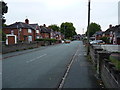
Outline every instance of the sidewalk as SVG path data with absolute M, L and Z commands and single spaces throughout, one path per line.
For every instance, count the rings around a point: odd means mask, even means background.
M 100 88 L 100 86 L 97 79 L 95 77 L 95 72 L 91 63 L 87 60 L 85 48 L 82 44 L 82 42 L 80 46 L 80 47 L 74 60 L 70 70 L 67 77 L 66 77 L 63 88 Z

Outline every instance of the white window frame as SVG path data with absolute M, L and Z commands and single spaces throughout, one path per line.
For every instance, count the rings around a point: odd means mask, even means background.
M 28 33 L 32 33 L 32 30 L 30 29 L 28 29 Z
M 39 33 L 39 30 L 36 30 L 36 33 Z
M 40 36 L 36 36 L 36 39 L 40 39 Z

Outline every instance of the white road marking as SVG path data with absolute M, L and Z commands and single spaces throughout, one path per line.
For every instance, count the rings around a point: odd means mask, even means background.
M 75 57 L 79 54 L 77 54 L 79 50 L 79 46 L 73 57 L 69 65 L 68 66 L 67 71 L 66 71 L 64 76 L 63 77 L 61 82 L 58 88 L 62 88 L 65 82 L 65 80 L 69 72 L 72 65 L 75 60 Z
M 44 54 L 40 56 L 35 58 L 28 61 L 25 62 L 28 63 L 36 60 L 47 55 L 48 54 Z

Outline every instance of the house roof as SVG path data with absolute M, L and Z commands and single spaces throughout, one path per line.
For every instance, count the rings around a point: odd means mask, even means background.
M 28 24 L 21 22 L 17 22 L 15 23 L 14 23 L 3 28 L 6 28 L 17 29 L 20 28 L 31 29 L 35 30 L 35 28 Z
M 37 24 L 28 24 L 31 25 L 33 27 L 34 27 L 35 30 L 40 30 L 41 32 L 41 29 L 39 25 Z
M 91 36 L 101 35 L 105 32 L 102 31 L 96 31 L 98 32 L 94 32 L 96 33 Z
M 52 31 L 46 27 L 42 26 L 39 28 L 41 29 L 41 33 L 50 33 Z
M 119 31 L 120 31 L 120 25 L 117 25 L 113 27 L 106 30 L 105 33 L 105 34 L 109 34 L 109 32 L 114 31 L 112 32 Z

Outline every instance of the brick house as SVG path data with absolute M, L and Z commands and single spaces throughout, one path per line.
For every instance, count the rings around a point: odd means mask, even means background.
M 102 37 L 104 32 L 102 31 L 97 31 L 97 33 L 96 31 L 94 35 L 93 33 L 93 37 L 95 37 L 95 40 L 100 40 Z
M 33 28 L 34 26 L 35 32 L 35 39 L 41 39 L 42 37 L 41 33 L 41 29 L 39 25 L 37 24 L 30 24 Z
M 45 24 L 42 26 L 40 26 L 41 32 L 41 37 L 45 39 L 46 39 L 50 38 L 50 33 L 51 33 L 50 29 L 47 28 Z
M 21 22 L 17 22 L 7 26 L 3 28 L 3 32 L 6 33 L 6 38 L 7 36 L 6 43 L 7 44 L 15 44 L 20 41 L 23 42 L 31 42 L 35 40 L 35 28 L 34 28 L 30 25 L 29 24 L 29 20 L 27 19 L 26 18 L 25 23 Z M 13 39 L 14 42 L 11 42 Z M 11 41 L 11 36 L 12 38 L 12 39 Z
M 104 32 L 103 36 L 109 37 L 109 39 L 112 44 L 116 44 L 120 45 L 120 25 L 118 25 L 114 26 L 112 28 L 112 26 Z

